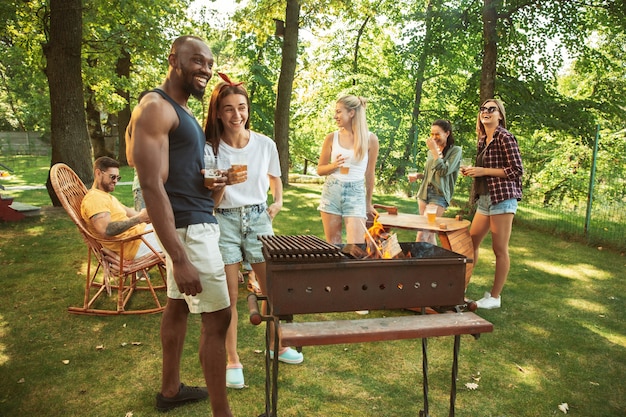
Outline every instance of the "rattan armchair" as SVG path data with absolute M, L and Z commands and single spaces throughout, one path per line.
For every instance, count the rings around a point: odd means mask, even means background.
M 166 287 L 165 257 L 147 242 L 144 235 L 153 231 L 124 239 L 107 239 L 91 234 L 81 215 L 81 203 L 88 190 L 76 173 L 67 164 L 57 163 L 50 169 L 50 181 L 63 207 L 77 227 L 87 246 L 88 253 L 86 278 L 83 307 L 69 307 L 67 311 L 77 314 L 101 315 L 142 314 L 161 312 L 165 307 L 165 301 L 161 302 L 159 295 L 163 300 Z M 151 249 L 151 253 L 133 260 L 125 259 L 102 245 L 103 241 L 119 242 L 122 246 L 121 252 L 123 255 L 123 244 L 140 238 Z M 145 292 L 145 297 L 132 297 L 135 292 Z M 154 284 L 150 271 L 156 278 L 158 285 Z M 115 302 L 109 299 L 115 295 Z

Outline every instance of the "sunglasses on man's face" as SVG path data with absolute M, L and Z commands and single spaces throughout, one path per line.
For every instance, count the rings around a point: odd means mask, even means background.
M 493 113 L 499 109 L 496 107 L 484 107 L 484 106 L 479 108 L 480 113 L 489 113 L 489 114 Z
M 109 178 L 113 181 L 119 181 L 123 178 L 119 175 L 111 174 L 109 174 Z

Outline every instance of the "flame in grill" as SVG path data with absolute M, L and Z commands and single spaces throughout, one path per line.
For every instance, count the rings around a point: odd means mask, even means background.
M 369 257 L 377 259 L 391 259 L 401 257 L 405 257 L 398 242 L 396 234 L 392 233 L 386 232 L 384 227 L 378 220 L 378 215 L 376 215 L 370 228 L 366 230 L 365 236 L 366 246 L 366 251 Z

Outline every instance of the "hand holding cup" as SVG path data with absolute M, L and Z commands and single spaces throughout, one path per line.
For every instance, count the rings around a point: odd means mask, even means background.
M 460 170 L 463 175 L 467 175 L 466 172 L 466 170 L 472 166 L 472 162 L 471 158 L 462 158 L 460 165 Z
M 350 165 L 350 158 L 349 156 L 347 157 L 341 157 L 343 158 L 343 162 L 340 167 L 340 173 L 343 174 L 347 174 L 349 173 Z
M 410 184 L 411 183 L 415 182 L 419 179 L 423 179 L 424 177 L 425 176 L 421 173 L 415 172 L 409 172 L 407 176 L 407 178 Z
M 223 174 L 223 172 L 217 168 L 217 162 L 215 158 L 211 157 L 205 157 L 204 182 L 204 186 L 212 190 L 214 190 L 223 187 L 226 183 L 226 179 Z

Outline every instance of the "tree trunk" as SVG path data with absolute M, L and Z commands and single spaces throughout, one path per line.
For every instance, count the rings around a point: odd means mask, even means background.
M 93 182 L 93 167 L 91 155 L 91 146 L 88 133 L 84 108 L 83 87 L 81 71 L 82 9 L 81 0 L 50 0 L 49 40 L 43 47 L 47 62 L 45 72 L 48 79 L 51 110 L 51 166 L 59 162 L 67 163 L 88 186 Z M 48 192 L 54 205 L 60 205 L 48 178 L 47 185 Z
M 129 122 L 131 114 L 130 101 L 130 95 L 128 90 L 117 90 L 117 94 L 126 99 L 127 105 L 118 114 L 118 120 L 117 129 L 119 148 L 118 146 L 119 154 L 117 158 L 121 165 L 127 165 L 125 136 L 125 132 Z M 118 77 L 127 79 L 130 77 L 131 63 L 130 54 L 124 49 L 122 49 L 121 54 L 118 58 L 116 66 L 116 73 Z
M 420 153 L 418 147 L 420 143 L 418 136 L 419 121 L 421 114 L 421 108 L 422 88 L 425 77 L 426 66 L 432 54 L 433 47 L 430 43 L 433 41 L 432 24 L 433 15 L 432 10 L 432 3 L 430 0 L 427 5 L 425 16 L 425 30 L 424 41 L 421 53 L 418 59 L 418 64 L 415 75 L 414 94 L 414 100 L 412 112 L 412 121 L 407 144 L 405 148 L 403 157 L 407 160 L 412 159 L 414 164 L 416 164 L 417 155 Z M 405 173 L 404 167 L 398 167 L 396 170 L 396 176 L 404 177 Z
M 499 0 L 484 0 L 482 15 L 483 25 L 483 40 L 484 44 L 480 86 L 480 103 L 494 97 L 495 91 L 496 70 L 497 60 L 497 15 L 496 4 Z
M 353 62 L 353 85 L 356 85 L 356 78 L 358 74 L 358 57 L 361 37 L 362 37 L 365 30 L 366 26 L 370 19 L 370 16 L 367 16 L 358 31 L 356 40 L 355 44 Z
M 101 122 L 100 113 L 95 106 L 95 99 L 93 90 L 88 88 L 89 97 L 86 103 L 86 111 L 87 125 L 93 151 L 93 157 L 96 159 L 102 156 L 113 156 L 106 148 L 104 131 L 103 131 Z
M 282 181 L 283 185 L 288 185 L 289 163 L 289 133 L 290 105 L 296 66 L 300 8 L 300 4 L 299 0 L 287 0 L 285 28 L 282 50 L 282 55 L 281 70 L 278 83 L 278 88 L 275 115 L 274 138 L 277 145 L 279 156 L 282 175 Z

